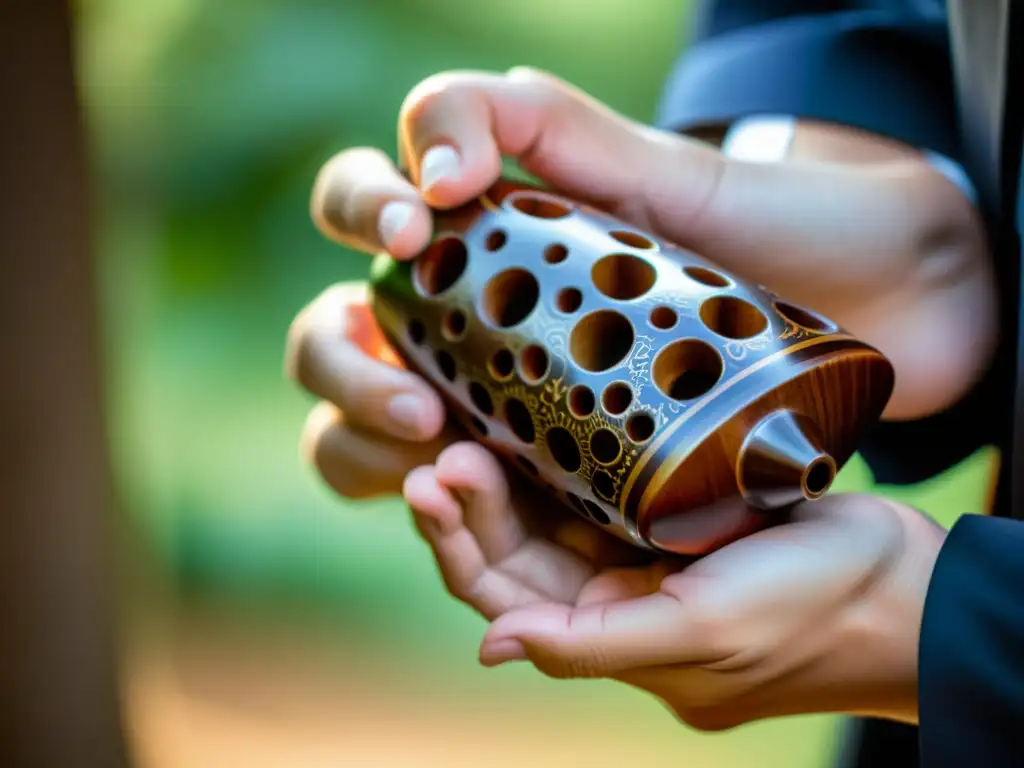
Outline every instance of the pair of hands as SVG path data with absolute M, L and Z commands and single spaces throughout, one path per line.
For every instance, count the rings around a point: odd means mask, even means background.
M 286 364 L 290 376 L 318 399 L 303 432 L 304 453 L 337 492 L 352 499 L 402 492 L 452 594 L 492 621 L 479 650 L 484 665 L 526 659 L 550 677 L 607 677 L 644 689 L 663 700 L 682 720 L 699 729 L 716 730 L 763 718 L 810 712 L 843 712 L 913 721 L 916 717 L 917 641 L 927 583 L 945 532 L 908 507 L 864 495 L 837 495 L 797 507 L 787 524 L 754 534 L 692 564 L 651 558 L 509 483 L 492 454 L 446 425 L 443 405 L 429 384 L 403 368 L 371 318 L 364 283 L 331 287 L 298 315 L 289 333 Z M 839 127 L 801 125 L 787 163 L 766 165 L 731 161 L 710 145 L 634 123 L 553 77 L 523 68 L 504 74 L 461 72 L 431 77 L 412 91 L 401 108 L 399 156 L 411 173 L 411 182 L 378 149 L 347 149 L 325 165 L 315 184 L 312 217 L 326 236 L 353 249 L 413 258 L 432 234 L 429 207 L 454 207 L 477 196 L 499 177 L 502 156 L 509 156 L 553 187 L 672 240 L 835 320 L 888 355 L 897 369 L 896 387 L 886 418 L 914 419 L 948 406 L 968 390 L 989 361 L 995 337 L 994 292 L 981 224 L 965 197 L 912 150 Z

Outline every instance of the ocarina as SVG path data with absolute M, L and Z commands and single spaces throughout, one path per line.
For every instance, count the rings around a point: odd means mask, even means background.
M 594 208 L 535 187 L 502 179 L 481 197 L 457 209 L 437 212 L 431 244 L 410 262 L 378 254 L 371 268 L 372 311 L 384 334 L 408 368 L 425 377 L 441 393 L 449 411 L 473 436 L 579 515 L 639 548 L 684 555 L 702 555 L 779 520 L 797 502 L 822 498 L 853 451 L 863 429 L 880 418 L 895 384 L 892 365 L 882 354 L 821 315 L 725 271 L 704 258 Z

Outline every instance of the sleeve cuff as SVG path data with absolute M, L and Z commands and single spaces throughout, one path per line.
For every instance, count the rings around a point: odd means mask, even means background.
M 961 158 L 946 29 L 941 23 L 927 24 L 889 13 L 864 11 L 792 18 L 761 24 L 699 41 L 687 51 L 669 77 L 656 118 L 657 126 L 679 132 L 729 123 L 754 114 L 781 114 L 838 123 L 883 135 L 956 159 Z

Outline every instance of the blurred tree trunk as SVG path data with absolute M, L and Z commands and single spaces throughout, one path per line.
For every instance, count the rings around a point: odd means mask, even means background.
M 0 765 L 22 768 L 116 768 L 125 764 L 115 661 L 115 565 L 112 555 L 112 495 L 102 402 L 101 362 L 86 147 L 75 79 L 72 15 L 66 3 L 53 0 L 2 0 L 0 8 L 0 330 L 0 583 Z

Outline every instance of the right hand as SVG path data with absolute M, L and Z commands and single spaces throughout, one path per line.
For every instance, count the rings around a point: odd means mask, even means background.
M 875 137 L 838 128 L 817 134 L 812 156 L 769 166 L 728 160 L 713 146 L 632 122 L 555 78 L 530 70 L 516 69 L 506 74 L 459 72 L 432 77 L 412 90 L 399 116 L 399 156 L 410 170 L 411 182 L 378 149 L 356 148 L 341 152 L 324 166 L 316 181 L 311 204 L 313 219 L 324 236 L 365 253 L 386 250 L 399 259 L 410 259 L 427 245 L 431 232 L 430 207 L 447 209 L 475 198 L 501 176 L 501 156 L 517 157 L 522 167 L 565 195 L 599 206 L 622 219 L 694 251 L 733 272 L 830 317 L 887 355 L 896 367 L 896 388 L 885 417 L 915 419 L 948 406 L 967 391 L 989 362 L 995 339 L 994 288 L 980 220 L 967 199 L 913 149 L 888 144 L 869 164 L 844 162 L 861 147 L 885 144 Z M 313 409 L 303 439 L 307 453 L 330 485 L 353 499 L 398 492 L 411 469 L 432 464 L 444 447 L 460 436 L 446 432 L 443 403 L 427 383 L 401 367 L 373 321 L 362 285 L 335 285 L 302 311 L 290 329 L 287 356 L 288 374 L 322 402 Z

